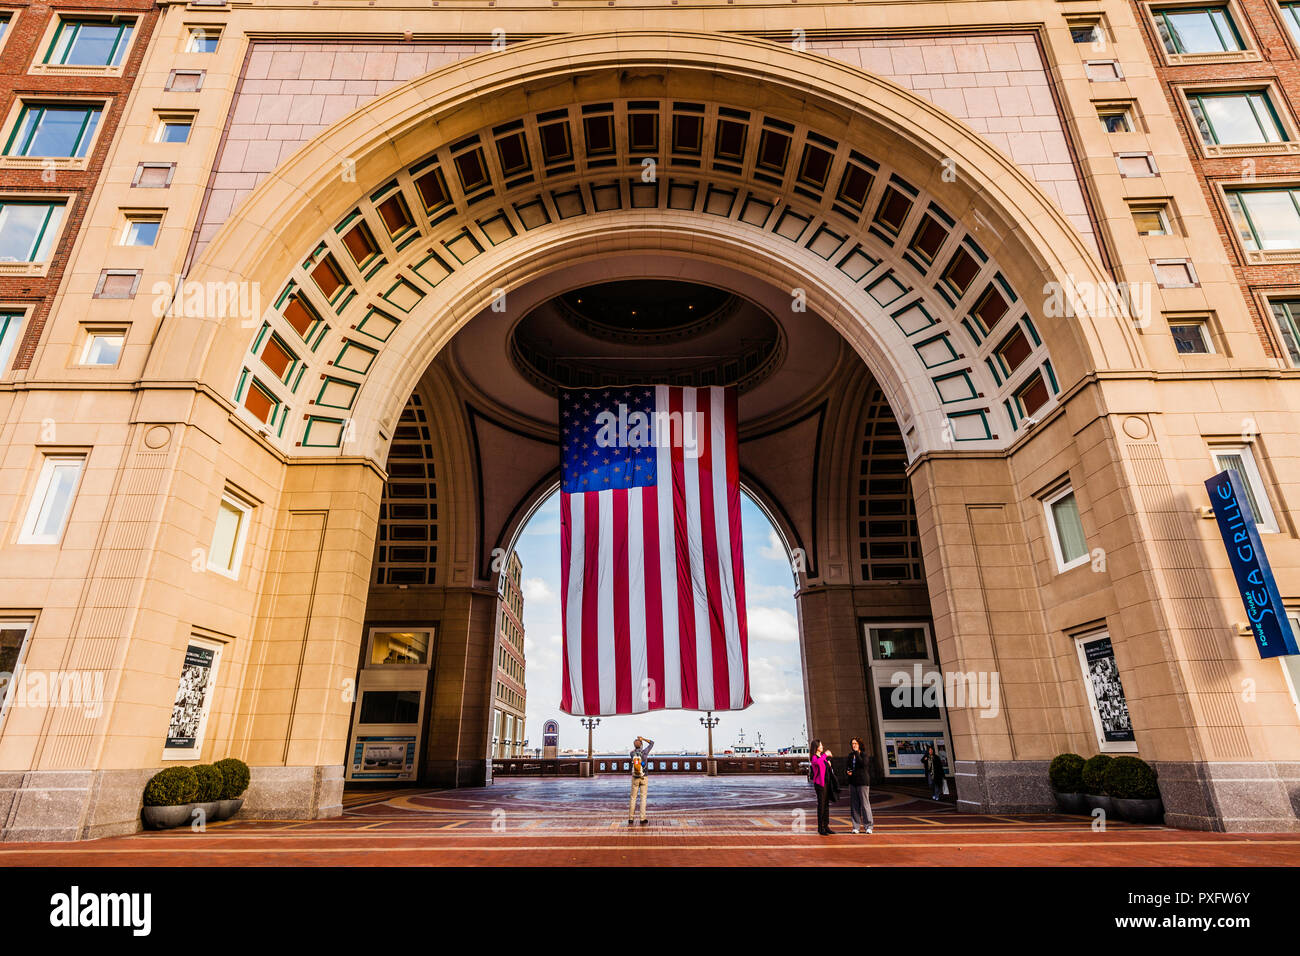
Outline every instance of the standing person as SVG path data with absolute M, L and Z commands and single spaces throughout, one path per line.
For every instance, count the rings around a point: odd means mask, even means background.
M 854 834 L 860 833 L 860 827 L 868 834 L 873 833 L 873 817 L 869 801 L 869 770 L 860 738 L 854 736 L 851 740 L 851 749 L 847 762 L 847 773 L 850 790 L 851 815 Z
M 647 791 L 647 758 L 654 745 L 654 740 L 637 736 L 629 753 L 631 770 L 631 787 L 628 826 L 634 825 L 635 814 L 638 792 L 641 798 L 640 825 L 644 826 L 648 824 L 646 813 Z
M 810 767 L 809 776 L 815 788 L 817 800 L 818 828 L 819 835 L 832 835 L 829 825 L 829 808 L 832 781 L 830 763 L 831 753 L 823 748 L 821 739 L 814 739 L 810 744 Z
M 933 801 L 941 799 L 945 776 L 943 762 L 933 744 L 929 744 L 923 757 L 923 764 L 930 787 Z

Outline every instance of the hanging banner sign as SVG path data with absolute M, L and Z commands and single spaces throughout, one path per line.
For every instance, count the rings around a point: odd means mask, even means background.
M 1236 470 L 1226 470 L 1205 482 L 1226 550 L 1261 658 L 1300 654 L 1300 650 L 1265 552 L 1241 477 Z

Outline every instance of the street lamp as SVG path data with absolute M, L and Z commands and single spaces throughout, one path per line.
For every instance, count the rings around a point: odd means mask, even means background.
M 588 760 L 590 761 L 593 756 L 593 751 L 592 734 L 594 727 L 599 725 L 601 721 L 597 716 L 593 718 L 584 718 L 580 719 L 581 725 L 588 730 Z
M 713 754 L 712 731 L 720 722 L 720 718 L 714 718 L 710 710 L 706 717 L 700 718 L 699 722 L 707 728 L 708 742 L 706 767 L 708 775 L 716 775 L 716 767 Z

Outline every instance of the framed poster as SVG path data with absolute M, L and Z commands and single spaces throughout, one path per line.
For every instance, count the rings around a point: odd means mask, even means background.
M 213 695 L 222 645 L 191 636 L 186 648 L 164 748 L 163 760 L 184 760 L 199 759 L 202 747 L 205 726 Z
M 1078 638 L 1076 644 L 1099 747 L 1102 752 L 1136 752 L 1138 748 L 1112 644 L 1108 633 L 1103 632 Z
M 933 744 L 943 762 L 946 775 L 951 775 L 953 771 L 945 733 L 941 730 L 927 731 L 888 731 L 884 732 L 885 771 L 888 776 L 925 776 L 922 758 L 929 745 Z
M 412 735 L 372 735 L 355 737 L 350 774 L 351 779 L 359 780 L 370 779 L 413 779 L 415 775 L 416 755 L 416 737 Z

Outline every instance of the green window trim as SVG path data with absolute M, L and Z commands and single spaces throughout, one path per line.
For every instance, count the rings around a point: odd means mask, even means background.
M 24 104 L 14 128 L 6 143 L 4 151 L 5 156 L 29 156 L 32 144 L 39 132 L 46 115 L 52 112 L 62 112 L 71 113 L 79 111 L 83 114 L 81 125 L 77 133 L 70 152 L 63 154 L 47 154 L 59 158 L 84 158 L 102 115 L 102 107 L 86 107 L 38 104 Z
M 20 335 L 25 317 L 25 312 L 13 310 L 0 310 L 0 376 L 8 370 L 9 362 L 16 349 L 17 341 Z
M 1282 3 L 1280 6 L 1281 14 L 1294 42 L 1300 45 L 1300 3 Z
M 1300 299 L 1274 299 L 1269 302 L 1270 308 L 1292 366 L 1300 368 Z
M 1264 251 L 1265 247 L 1253 215 L 1247 201 L 1243 201 L 1243 197 L 1256 193 L 1287 193 L 1300 219 L 1300 189 L 1292 188 L 1279 188 L 1277 189 L 1244 189 L 1228 190 L 1226 193 L 1229 209 L 1233 216 L 1234 224 L 1243 243 L 1249 251 Z M 1295 248 L 1300 248 L 1299 242 Z
M 1167 52 L 1172 55 L 1241 51 L 1245 49 L 1245 45 L 1226 4 L 1199 7 L 1167 8 L 1153 11 L 1156 19 L 1157 28 Z M 1177 28 L 1170 20 L 1170 16 L 1185 16 L 1201 13 L 1208 18 L 1221 45 L 1221 50 L 1184 50 Z
M 1211 93 L 1188 93 L 1187 99 L 1203 142 L 1207 145 L 1221 145 L 1222 139 L 1205 104 L 1207 100 L 1243 99 L 1255 121 L 1262 138 L 1242 143 L 1232 143 L 1228 145 L 1264 144 L 1289 141 L 1289 137 L 1267 91 L 1262 89 Z
M 9 207 L 16 206 L 45 207 L 45 214 L 41 223 L 23 261 L 30 263 L 46 261 L 39 254 L 45 245 L 47 236 L 50 232 L 51 221 L 57 211 L 60 220 L 65 204 L 63 203 L 17 200 L 19 201 L 0 201 L 0 223 L 5 222 L 4 214 Z
M 43 60 L 47 64 L 77 66 L 94 66 L 115 67 L 120 65 L 134 29 L 135 21 L 131 19 L 119 22 L 90 18 L 77 19 L 69 18 L 61 20 Z M 106 63 L 67 63 L 68 59 L 75 47 L 81 32 L 87 26 L 115 27 L 116 34 Z M 65 44 L 60 51 L 60 43 Z

